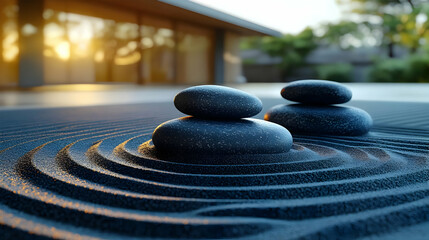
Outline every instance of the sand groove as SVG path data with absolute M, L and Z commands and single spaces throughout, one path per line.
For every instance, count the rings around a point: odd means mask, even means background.
M 429 211 L 429 158 L 429 130 L 403 127 L 394 128 L 392 122 L 385 125 L 379 124 L 365 137 L 294 136 L 294 148 L 279 160 L 263 156 L 246 159 L 221 159 L 215 162 L 211 159 L 202 158 L 182 159 L 163 159 L 142 150 L 142 144 L 150 140 L 153 129 L 161 122 L 172 117 L 167 114 L 163 119 L 133 118 L 116 117 L 103 121 L 87 119 L 79 121 L 71 119 L 67 122 L 72 113 L 64 110 L 60 118 L 51 110 L 52 124 L 23 125 L 23 127 L 3 128 L 0 137 L 0 232 L 7 238 L 64 238 L 73 239 L 78 236 L 84 239 L 149 237 L 156 238 L 252 238 L 288 236 L 292 238 L 316 239 L 339 234 L 351 238 L 383 234 L 428 221 Z M 388 117 L 376 116 L 382 123 L 393 117 L 391 112 Z M 412 122 L 409 119 L 399 118 L 400 123 Z M 131 108 L 123 111 L 136 112 Z

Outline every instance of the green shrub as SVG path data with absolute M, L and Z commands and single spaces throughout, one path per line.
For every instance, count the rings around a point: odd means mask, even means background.
M 322 65 L 315 68 L 319 79 L 336 81 L 339 82 L 352 82 L 352 66 L 349 64 L 344 63 L 340 63 L 336 64 Z
M 401 59 L 389 59 L 379 60 L 375 63 L 370 72 L 369 79 L 372 82 L 429 82 L 429 55 L 414 55 L 407 58 Z
M 406 82 L 407 78 L 406 76 L 407 74 L 408 64 L 407 60 L 403 59 L 385 59 L 381 60 L 377 60 L 374 65 L 370 71 L 369 77 L 369 81 L 374 82 Z
M 249 65 L 257 63 L 256 62 L 256 60 L 254 59 L 249 59 L 251 58 L 247 59 L 243 59 L 242 62 L 243 65 Z
M 414 55 L 416 56 L 411 56 L 408 60 L 408 67 L 406 77 L 407 77 L 409 82 L 429 82 L 429 55 Z

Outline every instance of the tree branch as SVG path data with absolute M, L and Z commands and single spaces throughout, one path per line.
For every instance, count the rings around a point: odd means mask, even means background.
M 414 9 L 414 5 L 412 1 L 413 0 L 407 0 L 407 1 L 410 5 L 412 9 Z

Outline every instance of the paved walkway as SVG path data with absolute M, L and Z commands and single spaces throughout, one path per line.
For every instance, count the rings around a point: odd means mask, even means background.
M 77 84 L 73 85 L 46 86 L 33 88 L 28 90 L 0 90 L 0 109 L 22 108 L 49 107 L 88 106 L 99 105 L 123 104 L 136 103 L 172 101 L 176 93 L 188 86 L 169 86 L 164 87 L 129 85 L 111 85 L 89 84 Z M 429 84 L 392 84 L 370 83 L 351 83 L 346 85 L 352 89 L 353 93 L 353 100 L 391 101 L 410 102 L 429 102 Z M 252 83 L 248 84 L 230 85 L 232 86 L 254 94 L 260 97 L 280 98 L 280 89 L 287 84 L 283 83 Z

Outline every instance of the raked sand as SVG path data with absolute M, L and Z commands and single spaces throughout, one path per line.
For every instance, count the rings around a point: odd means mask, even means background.
M 429 207 L 429 103 L 353 102 L 349 104 L 361 108 L 372 114 L 374 126 L 367 135 L 356 137 L 312 136 L 295 135 L 293 149 L 281 159 L 258 158 L 218 160 L 198 158 L 188 159 L 163 159 L 140 151 L 142 144 L 150 139 L 153 131 L 160 123 L 183 115 L 174 109 L 173 103 L 133 104 L 128 105 L 15 110 L 0 111 L 0 235 L 2 239 L 43 239 L 48 238 L 81 239 L 186 238 L 202 239 L 213 238 L 279 239 L 361 238 L 378 239 L 386 236 L 411 239 L 427 236 L 429 229 L 420 226 L 428 225 Z M 263 99 L 264 111 L 256 117 L 261 118 L 269 108 L 284 101 L 278 99 Z

